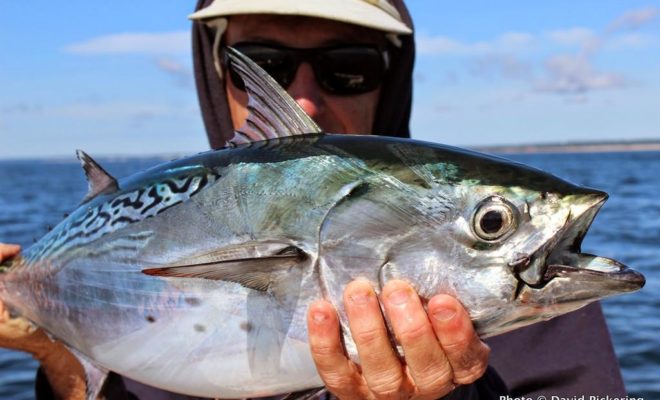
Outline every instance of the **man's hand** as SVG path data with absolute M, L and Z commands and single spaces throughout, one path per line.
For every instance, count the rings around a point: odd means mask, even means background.
M 9 312 L 0 300 L 0 347 L 29 353 L 40 362 L 57 399 L 65 399 L 69 400 L 85 398 L 85 380 L 83 367 L 68 349 L 60 343 L 50 339 L 43 330 L 35 328 L 29 321 L 20 317 L 11 317 Z M 20 251 L 20 246 L 0 243 L 0 263 L 8 258 L 16 256 Z
M 22 318 L 11 318 L 9 312 L 0 301 L 0 346 L 8 349 L 25 351 L 34 354 L 39 350 L 42 333 L 38 333 L 37 329 L 26 320 Z M 8 259 L 17 255 L 20 251 L 20 246 L 11 244 L 0 243 L 0 263 Z
M 398 342 L 403 348 L 405 360 L 401 361 L 390 341 L 376 294 L 368 281 L 356 280 L 349 284 L 344 293 L 344 302 L 352 336 L 356 344 L 361 362 L 359 366 L 347 358 L 342 343 L 337 312 L 328 301 L 316 301 L 310 307 L 308 314 L 308 329 L 311 350 L 318 372 L 329 390 L 341 399 L 369 399 L 394 398 L 436 399 L 450 393 L 457 385 L 473 383 L 486 372 L 490 348 L 479 339 L 465 310 L 457 300 L 448 295 L 437 295 L 429 300 L 427 313 L 414 289 L 404 281 L 389 281 L 382 290 L 381 300 Z
M 16 256 L 20 251 L 20 247 L 19 245 L 0 243 L 0 263 L 1 263 L 6 259 Z

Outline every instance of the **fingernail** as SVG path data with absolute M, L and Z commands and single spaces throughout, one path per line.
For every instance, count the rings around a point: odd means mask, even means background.
M 349 297 L 352 303 L 359 304 L 364 304 L 368 302 L 370 296 L 370 292 L 361 290 L 358 290 L 354 292 L 349 294 Z
M 326 314 L 322 312 L 313 312 L 312 314 L 312 318 L 315 323 L 320 324 L 324 323 L 328 318 L 327 314 Z
M 451 319 L 456 315 L 456 310 L 451 308 L 437 308 L 433 313 L 433 317 L 437 320 L 443 322 L 449 321 Z
M 396 305 L 402 305 L 406 303 L 407 303 L 410 298 L 410 290 L 404 289 L 400 289 L 394 291 L 388 295 L 388 300 L 392 303 Z

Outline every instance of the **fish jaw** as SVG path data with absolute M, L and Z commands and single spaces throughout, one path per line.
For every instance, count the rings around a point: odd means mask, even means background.
M 566 195 L 562 197 L 550 195 L 547 201 L 554 204 L 554 213 L 565 221 L 559 223 L 551 235 L 546 235 L 542 242 L 536 243 L 530 243 L 529 247 L 520 251 L 515 252 L 509 264 L 515 276 L 521 283 L 535 288 L 543 285 L 547 265 L 556 264 L 559 259 L 563 260 L 579 254 L 582 240 L 596 215 L 608 197 L 606 193 L 586 188 L 584 193 Z M 545 213 L 546 209 L 541 206 L 538 212 Z M 546 223 L 542 220 L 542 224 Z
M 518 254 L 509 264 L 518 282 L 509 311 L 498 322 L 491 321 L 478 331 L 482 337 L 488 337 L 503 333 L 543 320 L 547 320 L 578 309 L 598 300 L 611 296 L 641 289 L 645 283 L 644 275 L 615 260 L 581 252 L 581 243 L 595 217 L 607 198 L 607 194 L 596 190 L 588 193 L 566 196 L 561 201 L 565 203 L 565 207 L 570 207 L 570 213 L 563 227 L 546 243 L 529 256 Z
M 577 262 L 573 265 L 548 265 L 544 278 L 545 286 L 536 293 L 536 302 L 542 303 L 543 299 L 549 295 L 548 291 L 557 291 L 553 295 L 556 303 L 579 303 L 585 301 L 592 301 L 617 294 L 639 290 L 645 285 L 645 279 L 642 274 L 612 259 L 582 253 L 577 255 Z
M 607 194 L 595 190 L 590 193 L 568 196 L 561 201 L 570 204 L 570 214 L 564 226 L 551 241 L 552 247 L 548 247 L 542 274 L 532 285 L 526 280 L 524 272 L 517 275 L 518 279 L 529 287 L 541 290 L 555 279 L 568 279 L 578 292 L 584 291 L 582 285 L 589 286 L 595 284 L 593 296 L 594 300 L 608 295 L 601 295 L 601 291 L 615 293 L 633 291 L 641 288 L 645 283 L 643 275 L 612 259 L 581 253 L 581 244 L 587 232 L 595 217 L 607 199 Z M 572 296 L 571 291 L 567 289 L 566 294 L 554 299 L 561 303 L 563 298 L 570 303 Z
M 497 324 L 491 324 L 480 331 L 480 335 L 485 338 L 507 332 L 534 323 L 551 319 L 576 310 L 598 300 L 615 295 L 638 290 L 644 286 L 645 280 L 643 275 L 612 259 L 584 254 L 580 254 L 576 258 L 580 261 L 573 265 L 548 265 L 542 286 L 534 287 L 523 285 L 519 286 L 516 294 L 516 298 L 505 321 L 501 321 Z

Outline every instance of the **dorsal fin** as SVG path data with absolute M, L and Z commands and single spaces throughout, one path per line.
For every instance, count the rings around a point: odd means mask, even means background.
M 80 204 L 84 204 L 100 194 L 108 194 L 119 190 L 118 184 L 115 178 L 108 173 L 96 162 L 82 150 L 76 150 L 76 154 L 85 173 L 88 183 L 89 188 L 87 193 Z
M 245 124 L 236 130 L 234 137 L 227 143 L 233 145 L 294 135 L 323 133 L 319 127 L 272 77 L 249 58 L 233 48 L 229 47 L 226 49 L 231 68 L 239 74 L 243 80 L 248 97 L 248 116 Z

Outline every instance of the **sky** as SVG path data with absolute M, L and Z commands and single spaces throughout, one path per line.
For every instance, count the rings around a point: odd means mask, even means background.
M 660 1 L 612 0 L 496 1 L 407 0 L 415 25 L 417 52 L 411 130 L 414 138 L 460 146 L 472 146 L 610 140 L 660 139 Z M 74 157 L 74 150 L 80 148 L 94 155 L 191 154 L 208 149 L 193 83 L 188 15 L 192 12 L 194 1 L 174 0 L 116 0 L 109 2 L 70 0 L 61 2 L 41 1 L 4 1 L 0 3 L 0 158 Z

